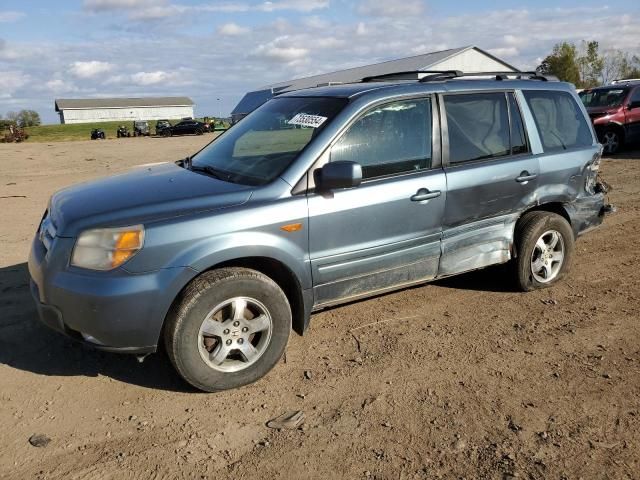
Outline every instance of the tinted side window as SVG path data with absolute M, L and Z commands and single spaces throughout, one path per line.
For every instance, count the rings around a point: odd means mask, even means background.
M 639 103 L 640 101 L 640 87 L 639 87 L 635 89 L 630 99 L 629 103 Z
M 578 148 L 592 145 L 593 141 L 591 131 L 583 115 L 573 97 L 568 92 L 542 91 L 532 91 L 523 92 L 534 118 L 545 151 L 565 150 L 571 148 Z
M 528 152 L 527 140 L 521 114 L 513 93 L 508 94 L 511 125 L 511 148 L 514 155 Z
M 385 104 L 371 109 L 356 121 L 331 149 L 331 161 L 347 160 L 357 162 L 362 166 L 363 178 L 371 178 L 423 169 L 431 167 L 431 105 L 429 99 L 416 99 Z
M 479 93 L 471 94 L 448 95 L 444 97 L 447 119 L 449 142 L 449 159 L 451 164 L 510 155 L 510 132 L 506 98 L 504 93 Z

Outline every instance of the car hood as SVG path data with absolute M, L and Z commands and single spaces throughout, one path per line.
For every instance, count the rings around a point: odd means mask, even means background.
M 229 207 L 245 203 L 251 197 L 252 187 L 230 183 L 184 169 L 173 163 L 168 163 L 136 168 L 132 171 L 98 180 L 80 184 L 59 191 L 52 196 L 49 207 L 49 215 L 57 231 L 57 236 L 66 237 L 75 237 L 83 229 L 110 226 L 123 226 L 151 222 L 173 217 Z

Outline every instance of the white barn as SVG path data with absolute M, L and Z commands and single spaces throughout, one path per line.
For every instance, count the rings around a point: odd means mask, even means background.
M 84 99 L 55 99 L 55 110 L 59 115 L 61 124 L 84 123 L 133 120 L 179 119 L 187 117 L 194 117 L 194 103 L 189 97 L 145 97 L 141 98 L 106 98 Z
M 336 83 L 346 83 L 357 82 L 366 77 L 399 72 L 422 70 L 458 70 L 470 73 L 493 72 L 519 72 L 517 68 L 474 45 L 458 48 L 428 53 L 374 64 L 355 67 L 344 70 L 296 79 L 265 86 L 245 95 L 232 112 L 232 117 L 235 122 L 258 107 L 278 93 Z

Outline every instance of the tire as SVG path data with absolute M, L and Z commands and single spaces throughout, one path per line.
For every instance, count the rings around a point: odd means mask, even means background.
M 195 134 L 197 135 L 201 135 L 203 134 L 203 130 L 201 129 L 196 129 Z
M 214 392 L 238 387 L 253 383 L 268 373 L 278 362 L 284 353 L 291 330 L 291 310 L 285 294 L 275 282 L 261 273 L 250 269 L 233 267 L 205 272 L 190 283 L 176 301 L 166 321 L 164 337 L 166 349 L 171 363 L 182 378 L 197 389 L 208 392 Z M 241 348 L 251 349 L 245 354 Z
M 164 129 L 162 132 L 162 136 L 165 137 L 170 137 L 172 134 L 170 130 L 168 129 Z
M 516 257 L 514 261 L 515 277 L 518 287 L 524 291 L 547 288 L 562 280 L 569 271 L 574 254 L 574 235 L 570 225 L 565 218 L 557 214 L 543 211 L 533 211 L 525 214 L 519 221 L 516 227 L 515 236 Z M 546 250 L 541 248 L 543 243 Z
M 624 144 L 624 140 L 623 136 L 620 131 L 614 128 L 607 128 L 602 134 L 600 139 L 603 146 L 603 152 L 606 154 L 615 154 L 619 152 Z

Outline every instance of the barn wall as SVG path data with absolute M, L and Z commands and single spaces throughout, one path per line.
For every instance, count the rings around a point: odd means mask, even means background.
M 63 110 L 61 117 L 61 123 L 69 124 L 76 123 L 81 123 L 102 122 L 124 120 L 130 121 L 135 120 L 181 119 L 181 118 L 194 116 L 193 106 L 164 106 L 160 107 L 137 107 L 70 110 L 70 109 Z
M 460 70 L 464 72 L 512 71 L 507 66 L 474 49 L 469 49 L 439 63 L 429 66 L 429 70 Z

